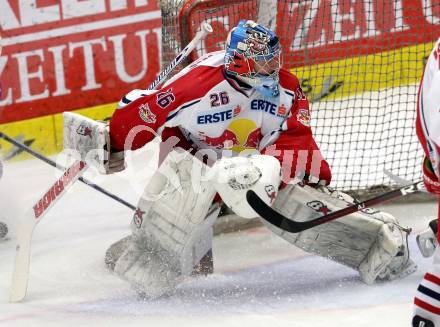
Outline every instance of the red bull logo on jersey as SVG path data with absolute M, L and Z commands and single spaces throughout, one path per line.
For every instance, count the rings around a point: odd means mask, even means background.
M 239 143 L 237 137 L 234 132 L 226 128 L 220 136 L 216 137 L 211 137 L 206 135 L 202 132 L 199 133 L 200 136 L 202 141 L 208 145 L 214 148 L 219 149 L 229 149 L 233 147 L 234 145 L 238 145 Z
M 155 123 L 156 121 L 156 115 L 152 113 L 148 105 L 147 104 L 143 104 L 139 106 L 139 115 L 142 120 L 147 123 Z
M 246 139 L 245 143 L 243 144 L 243 148 L 246 149 L 255 149 L 257 148 L 262 137 L 261 130 L 261 128 L 258 128 L 249 133 L 249 134 Z
M 202 114 L 197 116 L 197 124 L 203 125 L 204 124 L 212 124 L 226 121 L 231 119 L 239 115 L 241 111 L 241 107 L 237 105 L 234 109 L 230 109 L 218 112 L 213 113 L 211 112 Z
M 311 119 L 310 115 L 309 110 L 305 109 L 300 109 L 297 115 L 297 120 L 302 124 L 308 127 L 309 127 L 311 123 Z
M 217 136 L 209 136 L 202 132 L 199 133 L 200 140 L 213 148 L 221 150 L 231 150 L 238 153 L 247 150 L 253 150 L 258 148 L 260 141 L 262 137 L 261 128 L 257 126 L 255 122 L 249 119 L 236 119 L 228 125 L 221 135 Z

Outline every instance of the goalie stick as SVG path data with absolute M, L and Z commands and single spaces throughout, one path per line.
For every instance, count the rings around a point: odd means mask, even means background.
M 395 174 L 394 174 L 389 170 L 385 168 L 383 171 L 386 176 L 387 176 L 399 186 L 406 186 L 412 184 L 412 181 L 405 179 Z M 420 192 L 427 193 L 429 193 L 426 189 L 425 187 L 424 189 L 420 190 Z
M 187 45 L 176 57 L 167 68 L 164 69 L 150 85 L 147 90 L 153 90 L 159 85 L 160 85 L 167 76 L 194 50 L 198 42 L 202 40 L 208 34 L 213 32 L 213 29 L 210 24 L 205 22 L 201 24 L 200 29 L 201 29 L 195 36 Z
M 429 236 L 429 228 L 433 234 L 436 235 L 438 234 L 438 218 L 435 218 L 429 222 L 427 230 L 423 231 L 416 235 L 416 241 L 418 245 L 420 251 L 425 258 L 429 257 L 433 255 L 433 253 L 427 252 L 426 241 L 430 239 L 430 237 L 426 238 L 427 233 Z M 409 181 L 400 177 L 400 176 L 394 174 L 390 171 L 384 168 L 384 173 L 392 180 L 401 185 L 408 185 Z M 425 188 L 422 192 L 429 193 Z M 440 201 L 439 206 L 438 212 L 440 215 Z M 430 244 L 433 244 L 435 250 L 435 242 Z
M 33 207 L 29 208 L 21 218 L 17 230 L 17 239 L 16 256 L 10 292 L 10 302 L 18 302 L 23 300 L 26 295 L 29 276 L 30 257 L 33 232 L 37 224 L 52 207 L 66 192 L 88 167 L 84 157 L 76 160 L 72 165 L 67 168 L 63 174 L 37 201 Z M 89 120 L 90 123 L 95 122 L 89 118 L 78 121 L 75 118 L 77 114 L 66 112 L 63 115 L 65 129 L 64 132 L 64 142 L 66 142 L 66 133 L 69 135 L 75 133 L 83 136 L 82 145 L 86 146 L 94 144 L 94 140 L 105 133 L 103 126 L 93 130 L 87 124 Z M 82 127 L 86 127 L 90 129 L 90 134 L 82 133 L 81 135 Z M 66 130 L 66 120 L 68 121 L 67 126 Z
M 80 178 L 83 171 L 87 169 L 87 164 L 83 161 L 78 161 L 71 165 L 66 171 L 60 179 L 55 182 L 37 203 L 34 207 L 28 210 L 22 220 L 17 231 L 17 239 L 16 258 L 10 293 L 10 302 L 18 302 L 23 300 L 26 295 L 29 276 L 29 272 L 31 245 L 33 230 L 42 217 L 76 180 Z M 158 86 L 180 62 L 182 62 L 186 57 L 195 47 L 197 42 L 204 38 L 207 34 L 212 32 L 212 26 L 204 22 L 201 26 L 201 30 L 168 67 L 156 79 L 148 88 L 151 90 Z M 73 114 L 65 111 L 64 117 L 68 116 Z
M 17 241 L 15 265 L 12 277 L 12 282 L 10 292 L 10 302 L 19 302 L 25 298 L 27 289 L 29 271 L 32 234 L 34 229 L 37 224 L 49 210 L 65 193 L 68 189 L 80 176 L 87 166 L 83 161 L 75 161 L 64 173 L 37 201 L 33 207 L 26 211 L 25 215 L 21 219 L 19 227 L 17 230 Z
M 66 168 L 61 166 L 49 158 L 46 157 L 27 146 L 10 137 L 2 132 L 0 132 L 0 137 L 6 141 L 16 146 L 24 151 L 54 167 L 64 171 Z M 79 180 L 83 183 L 104 194 L 129 208 L 134 211 L 136 210 L 136 206 L 133 205 L 124 200 L 112 193 L 108 191 L 96 184 L 82 177 L 79 177 Z
M 253 191 L 249 190 L 246 195 L 248 203 L 262 218 L 271 224 L 281 229 L 290 233 L 298 233 L 331 221 L 355 212 L 360 211 L 366 208 L 379 204 L 413 193 L 424 190 L 424 184 L 422 180 L 417 182 L 388 192 L 367 200 L 330 213 L 326 215 L 307 221 L 294 221 L 293 218 L 288 218 L 273 209 L 268 205 Z

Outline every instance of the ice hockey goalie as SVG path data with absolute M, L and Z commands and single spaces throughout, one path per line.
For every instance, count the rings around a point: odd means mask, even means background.
M 243 20 L 229 33 L 226 50 L 207 54 L 180 72 L 159 89 L 154 91 L 134 90 L 123 97 L 109 124 L 108 159 L 104 166 L 108 173 L 124 169 L 124 151 L 138 149 L 160 135 L 162 139 L 161 164 L 146 188 L 131 223 L 131 235 L 113 244 L 106 253 L 107 266 L 147 298 L 154 298 L 172 292 L 183 278 L 189 275 L 212 248 L 212 226 L 218 214 L 219 202 L 223 201 L 240 216 L 249 218 L 257 216 L 244 199 L 246 191 L 252 189 L 265 201 L 287 216 L 311 218 L 327 210 L 337 210 L 353 203 L 353 198 L 327 187 L 331 180 L 330 169 L 312 136 L 309 104 L 296 76 L 280 66 L 280 43 L 274 32 L 252 21 Z M 369 284 L 378 279 L 394 279 L 414 271 L 415 266 L 409 257 L 406 239 L 408 234 L 391 215 L 377 211 L 362 211 L 298 234 L 289 234 L 269 225 L 271 230 L 291 243 L 306 251 L 323 256 L 359 271 L 361 279 Z

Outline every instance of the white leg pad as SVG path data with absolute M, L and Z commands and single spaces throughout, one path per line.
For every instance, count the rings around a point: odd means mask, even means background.
M 204 169 L 204 164 L 184 150 L 178 149 L 171 152 L 151 179 L 140 201 L 132 222 L 133 242 L 116 262 L 114 271 L 127 280 L 137 289 L 142 292 L 148 297 L 156 297 L 173 290 L 182 278 L 190 275 L 194 267 L 200 260 L 212 247 L 212 226 L 219 212 L 218 206 L 212 206 L 212 202 L 216 192 L 211 183 L 199 180 L 193 173 Z
M 377 277 L 387 279 L 403 276 L 403 271 L 416 270 L 409 257 L 406 241 L 406 233 L 400 229 L 395 218 L 389 214 L 371 209 L 357 212 L 297 234 L 289 233 L 265 222 L 269 228 L 284 239 L 306 251 L 311 252 L 348 266 L 359 271 L 361 277 L 364 282 L 371 284 Z M 289 185 L 280 191 L 274 205 L 275 210 L 297 221 L 306 221 L 353 204 L 353 199 L 347 195 L 340 192 L 330 192 L 327 188 L 317 189 L 307 186 Z

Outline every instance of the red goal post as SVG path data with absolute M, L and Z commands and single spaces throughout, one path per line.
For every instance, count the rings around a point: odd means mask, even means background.
M 280 37 L 283 50 L 283 65 L 299 77 L 303 88 L 311 102 L 312 112 L 312 125 L 315 137 L 332 168 L 334 186 L 347 191 L 381 190 L 393 182 L 382 172 L 387 169 L 405 179 L 414 181 L 420 178 L 420 162 L 423 154 L 415 136 L 414 126 L 417 86 L 423 70 L 424 62 L 431 49 L 433 43 L 440 35 L 440 0 L 242 0 L 162 0 L 160 4 L 162 12 L 162 65 L 166 66 L 194 35 L 198 26 L 204 21 L 210 22 L 215 31 L 205 39 L 190 56 L 189 61 L 193 61 L 203 53 L 223 49 L 227 32 L 241 19 L 253 19 L 273 28 Z

